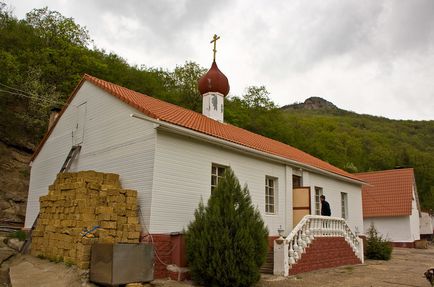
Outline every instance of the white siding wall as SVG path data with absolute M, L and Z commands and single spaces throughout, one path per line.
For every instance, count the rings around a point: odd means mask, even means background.
M 286 179 L 284 165 L 269 162 L 251 157 L 217 146 L 175 135 L 159 132 L 157 139 L 157 146 L 155 160 L 151 224 L 151 233 L 162 233 L 182 231 L 193 218 L 194 211 L 197 207 L 201 197 L 206 205 L 211 192 L 211 167 L 212 163 L 229 166 L 233 169 L 242 186 L 247 183 L 254 204 L 258 206 L 269 229 L 270 234 L 276 234 L 280 224 L 285 229 L 285 202 L 289 202 L 285 193 Z M 265 215 L 265 175 L 278 178 L 277 197 L 278 202 L 276 215 Z
M 431 222 L 433 227 L 433 234 L 434 232 L 434 215 L 431 215 L 430 218 L 431 218 Z
M 327 201 L 329 202 L 331 210 L 331 215 L 337 217 L 341 217 L 341 192 L 347 193 L 348 201 L 348 217 L 347 222 L 350 228 L 355 232 L 363 233 L 363 222 L 361 189 L 360 185 L 353 184 L 333 179 L 325 176 L 305 171 L 303 173 L 303 186 L 311 186 L 311 214 L 315 214 L 315 186 L 322 188 Z
M 381 217 L 365 218 L 364 221 L 365 234 L 373 222 L 377 231 L 382 235 L 388 239 L 393 242 L 412 242 L 415 240 L 411 233 L 410 220 L 410 216 L 401 216 L 397 217 Z
M 411 238 L 413 238 L 413 242 L 415 240 L 420 240 L 420 221 L 419 212 L 415 198 L 415 190 L 413 190 L 412 210 L 412 214 L 410 216 L 410 222 L 411 234 Z
M 253 203 L 258 206 L 271 235 L 277 235 L 277 231 L 280 225 L 285 229 L 285 233 L 289 233 L 292 228 L 292 168 L 286 165 L 270 162 L 232 150 L 165 132 L 158 132 L 154 171 L 151 229 L 151 233 L 162 233 L 180 231 L 188 225 L 202 196 L 205 204 L 210 195 L 211 167 L 212 163 L 229 166 L 233 169 L 241 184 L 248 184 Z M 319 175 L 305 172 L 303 176 L 303 185 L 312 184 L 312 191 L 315 185 L 323 187 L 325 194 L 330 196 L 332 211 L 335 215 L 340 209 L 340 191 L 347 192 L 349 204 L 349 223 L 352 230 L 357 225 L 359 232 L 363 231 L 361 196 L 361 187 Z M 278 178 L 277 215 L 265 215 L 265 192 L 264 183 L 266 175 Z
M 76 95 L 69 106 L 60 119 L 46 143 L 32 164 L 25 227 L 31 227 L 39 211 L 39 196 L 47 194 L 48 186 L 52 184 L 64 161 L 72 145 L 72 132 L 75 128 L 77 120 L 77 107 L 86 101 L 86 118 L 84 124 L 84 138 L 81 151 L 78 158 L 71 167 L 71 171 L 90 170 L 118 173 L 123 187 L 137 189 L 142 209 L 144 223 L 148 226 L 150 213 L 153 166 L 155 139 L 155 130 L 152 123 L 130 117 L 130 113 L 137 113 L 137 111 L 99 88 L 89 83 L 85 82 Z
M 422 212 L 421 214 L 420 223 L 420 234 L 433 234 L 433 227 L 430 215 L 426 212 Z

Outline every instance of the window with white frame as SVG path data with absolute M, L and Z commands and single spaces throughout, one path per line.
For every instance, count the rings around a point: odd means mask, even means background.
M 348 219 L 348 197 L 347 193 L 341 192 L 341 214 L 342 218 L 347 219 Z
M 315 187 L 315 215 L 321 215 L 321 203 L 320 198 L 322 194 L 323 196 L 323 189 L 320 187 Z
M 213 191 L 223 176 L 226 169 L 226 167 L 221 165 L 213 164 L 212 163 L 211 176 L 211 191 Z
M 272 177 L 266 176 L 265 181 L 265 212 L 268 214 L 275 214 L 276 212 L 276 206 L 277 186 L 277 179 Z

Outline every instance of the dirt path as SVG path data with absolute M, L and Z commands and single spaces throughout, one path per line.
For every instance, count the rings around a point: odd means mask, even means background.
M 264 275 L 262 279 L 256 287 L 356 287 L 430 287 L 428 281 L 423 277 L 423 273 L 430 267 L 434 267 L 434 246 L 427 250 L 398 248 L 394 249 L 391 261 L 384 261 L 366 260 L 364 265 L 349 266 L 315 271 L 285 278 L 268 275 Z M 161 281 L 159 279 L 157 286 L 172 287 L 186 287 L 192 285 L 187 282 Z
M 393 286 L 400 287 L 430 287 L 430 283 L 422 275 L 428 268 L 434 266 L 434 247 L 431 246 L 428 250 L 395 248 L 390 261 L 382 261 L 366 260 L 364 265 L 349 266 L 315 271 L 285 278 L 265 274 L 256 287 L 350 287 L 389 287 Z M 83 282 L 83 274 L 74 267 L 67 267 L 63 264 L 57 264 L 29 256 L 18 256 L 13 262 L 10 274 L 14 287 L 25 286 L 31 281 L 33 286 L 95 286 L 95 285 Z M 181 282 L 162 280 L 154 280 L 150 286 L 163 287 L 183 287 L 194 286 L 189 282 Z
M 258 285 L 261 287 L 287 286 L 296 287 L 321 286 L 326 287 L 357 287 L 361 286 L 384 287 L 396 286 L 429 287 L 430 285 L 423 275 L 428 268 L 434 266 L 434 246 L 427 250 L 416 249 L 394 248 L 391 261 L 382 261 L 366 260 L 364 265 L 351 266 L 315 271 L 294 276 L 284 279 L 273 276 L 264 277 Z

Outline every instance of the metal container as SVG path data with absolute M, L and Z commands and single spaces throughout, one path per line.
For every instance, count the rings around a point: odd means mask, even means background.
M 154 257 L 153 246 L 149 244 L 101 244 L 97 243 L 92 246 L 91 253 L 90 278 L 92 282 L 108 285 L 117 285 L 138 282 L 149 282 L 153 280 Z

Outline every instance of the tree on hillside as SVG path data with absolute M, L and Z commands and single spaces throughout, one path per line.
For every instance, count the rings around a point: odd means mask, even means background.
M 250 86 L 246 89 L 246 93 L 243 96 L 243 102 L 247 107 L 255 109 L 262 109 L 269 110 L 274 109 L 277 107 L 274 103 L 269 97 L 269 93 L 266 88 L 265 86 Z
M 47 7 L 39 9 L 34 9 L 30 12 L 26 14 L 26 22 L 30 25 L 38 30 L 40 34 L 47 42 L 51 44 L 60 40 L 62 40 L 80 46 L 87 46 L 92 42 L 86 28 L 75 23 L 73 18 L 68 18 L 56 11 L 50 11 Z
M 182 106 L 201 113 L 202 107 L 202 98 L 198 90 L 197 84 L 199 79 L 207 70 L 194 62 L 188 61 L 182 66 L 177 66 L 171 74 L 170 73 L 171 79 L 172 89 L 176 91 L 176 95 L 178 99 L 178 104 L 182 105 Z
M 195 281 L 206 286 L 250 286 L 259 280 L 260 276 L 259 269 L 265 261 L 268 246 L 267 242 L 268 232 L 258 210 L 254 208 L 247 187 L 242 189 L 232 170 L 228 168 L 224 176 L 213 191 L 206 207 L 201 201 L 195 212 L 195 219 L 189 225 L 186 233 L 187 255 L 190 270 Z

